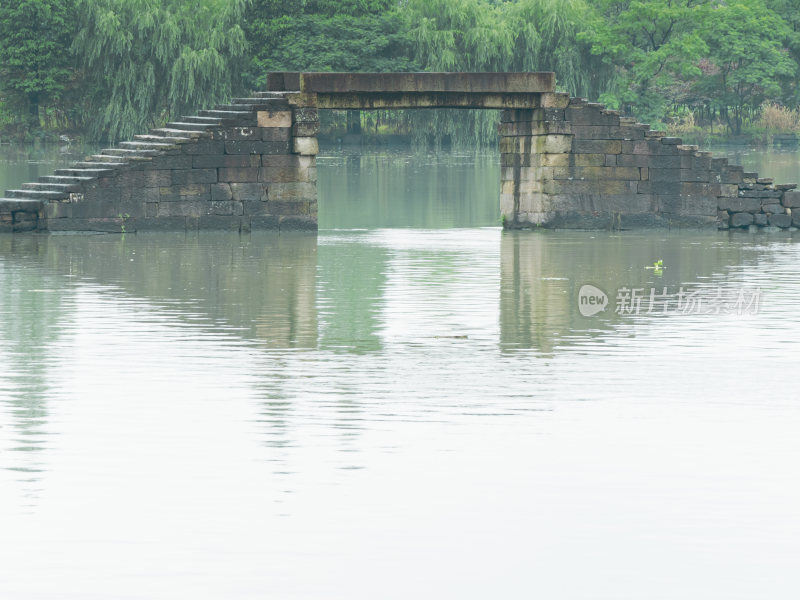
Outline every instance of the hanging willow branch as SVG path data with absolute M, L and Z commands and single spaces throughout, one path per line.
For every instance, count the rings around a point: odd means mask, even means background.
M 87 96 L 85 121 L 92 137 L 111 141 L 127 138 L 169 118 L 226 99 L 238 85 L 247 49 L 247 43 L 240 24 L 249 0 L 196 0 L 190 3 L 179 0 L 78 0 L 81 27 L 73 43 L 73 50 L 82 60 L 86 78 Z

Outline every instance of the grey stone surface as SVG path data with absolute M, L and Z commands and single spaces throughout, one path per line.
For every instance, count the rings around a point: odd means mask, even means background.
M 754 223 L 754 215 L 750 213 L 744 213 L 740 212 L 738 213 L 734 213 L 731 217 L 731 222 L 730 220 L 731 227 L 744 227 Z

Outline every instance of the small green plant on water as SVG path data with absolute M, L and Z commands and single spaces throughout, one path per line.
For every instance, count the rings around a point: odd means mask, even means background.
M 130 217 L 129 213 L 125 213 L 124 215 L 120 213 L 119 215 L 118 213 L 118 218 L 122 219 L 121 231 L 124 235 L 126 232 L 126 222 Z
M 653 270 L 656 275 L 662 275 L 664 267 L 663 264 L 663 259 L 658 259 L 660 260 L 655 261 L 652 266 L 644 267 L 647 269 Z

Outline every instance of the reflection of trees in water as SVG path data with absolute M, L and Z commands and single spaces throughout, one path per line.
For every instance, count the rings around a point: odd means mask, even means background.
M 501 344 L 505 349 L 530 348 L 548 354 L 588 336 L 594 336 L 613 329 L 621 323 L 621 318 L 614 313 L 616 292 L 621 287 L 650 289 L 667 287 L 673 293 L 681 286 L 695 286 L 713 276 L 726 272 L 729 267 L 756 258 L 743 255 L 739 244 L 721 243 L 717 234 L 707 232 L 670 234 L 664 231 L 637 233 L 504 232 L 501 243 L 501 295 L 500 310 Z M 583 284 L 594 284 L 609 295 L 609 306 L 604 313 L 591 317 L 582 317 L 578 310 L 578 292 Z M 644 268 L 660 258 L 667 267 L 660 277 Z
M 387 152 L 381 153 L 327 156 L 318 159 L 319 180 L 318 184 L 320 228 L 338 228 L 413 227 L 469 227 L 495 225 L 499 223 L 499 157 L 495 154 L 464 156 L 449 154 L 433 155 Z
M 35 236 L 0 236 L 0 355 L 3 365 L 0 369 L 0 400 L 4 405 L 3 411 L 9 418 L 12 432 L 4 443 L 11 451 L 2 462 L 2 467 L 19 471 L 21 480 L 27 480 L 31 485 L 39 479 L 35 474 L 43 470 L 41 451 L 45 449 L 48 435 L 49 404 L 55 392 L 50 385 L 54 348 L 60 343 L 68 292 L 60 278 L 42 267 L 38 259 L 43 239 Z M 33 486 L 28 493 L 35 494 Z
M 319 283 L 320 345 L 323 349 L 336 352 L 366 352 L 381 349 L 381 340 L 379 334 L 379 311 L 386 281 L 388 254 L 386 248 L 369 242 L 367 237 L 354 234 L 350 236 L 333 236 L 322 240 L 319 249 Z
M 177 320 L 205 321 L 228 332 L 268 348 L 315 348 L 317 344 L 316 301 L 316 264 L 317 244 L 315 235 L 257 234 L 241 237 L 237 234 L 205 232 L 201 235 L 163 234 L 142 234 L 134 236 L 74 236 L 49 238 L 46 262 L 57 270 L 89 278 L 104 285 L 112 285 L 126 293 L 170 310 Z

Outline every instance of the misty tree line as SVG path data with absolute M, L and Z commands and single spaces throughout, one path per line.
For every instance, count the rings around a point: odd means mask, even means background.
M 689 115 L 695 124 L 717 124 L 736 135 L 757 116 L 766 102 L 796 110 L 800 104 L 800 0 L 293 0 L 2 0 L 0 7 L 0 129 L 28 137 L 42 130 L 75 130 L 92 140 L 119 140 L 201 107 L 264 87 L 266 72 L 285 70 L 340 71 L 555 71 L 560 90 L 600 101 L 653 124 L 669 124 Z M 389 131 L 473 143 L 496 139 L 496 114 L 446 111 L 399 112 L 362 114 L 363 125 L 371 131 Z

